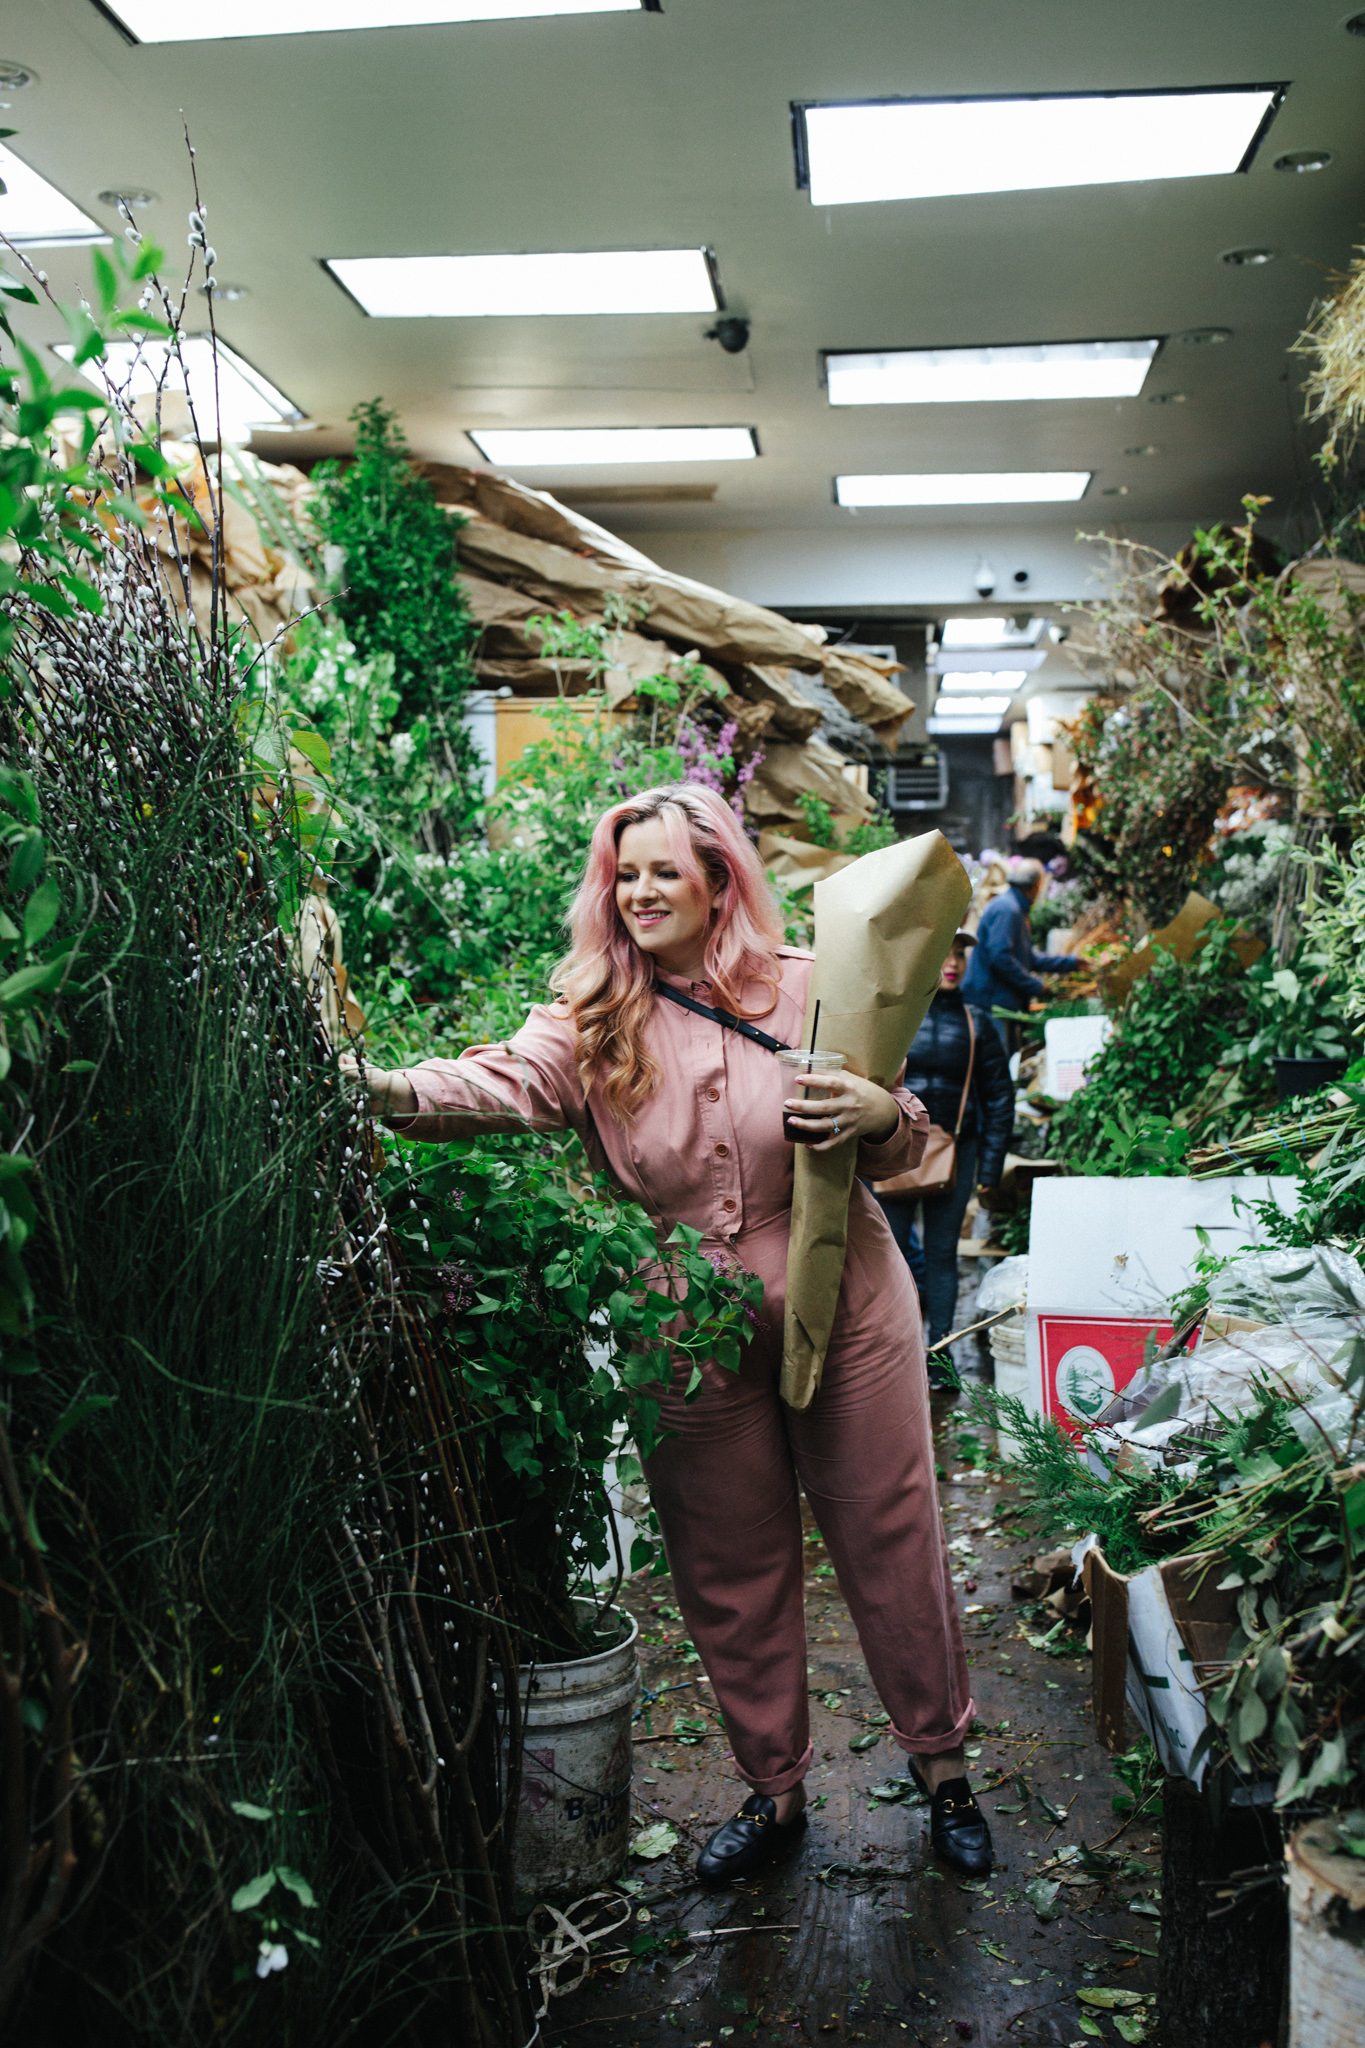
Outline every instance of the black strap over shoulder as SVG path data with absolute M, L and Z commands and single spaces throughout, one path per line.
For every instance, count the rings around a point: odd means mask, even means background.
M 661 981 L 655 980 L 656 993 L 680 1007 L 706 1018 L 738 1033 L 774 1053 L 793 1049 L 788 1045 L 733 1014 L 701 1003 Z

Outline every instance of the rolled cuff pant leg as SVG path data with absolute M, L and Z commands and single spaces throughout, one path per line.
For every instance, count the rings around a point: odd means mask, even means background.
M 808 1410 L 786 1418 L 798 1471 L 828 1548 L 875 1687 L 902 1749 L 932 1755 L 958 1748 L 975 1714 L 937 1495 L 928 1390 L 920 1341 L 909 1360 L 888 1350 L 881 1333 L 881 1315 L 850 1318 L 831 1345 L 820 1389 Z M 901 1268 L 905 1315 L 915 1314 L 908 1274 Z M 859 1246 L 850 1242 L 850 1267 L 857 1266 Z
M 747 1358 L 738 1376 L 707 1366 L 703 1391 L 690 1407 L 671 1394 L 665 1405 L 664 1426 L 675 1431 L 645 1463 L 652 1503 L 658 1515 L 681 1612 L 704 1665 L 722 1712 L 739 1773 L 754 1789 L 774 1797 L 801 1781 L 810 1765 L 801 1517 L 796 1479 L 770 1372 Z

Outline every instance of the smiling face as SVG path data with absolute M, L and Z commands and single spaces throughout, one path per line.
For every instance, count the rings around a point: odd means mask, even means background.
M 704 946 L 712 909 L 722 892 L 718 886 L 699 893 L 677 868 L 662 819 L 654 818 L 624 827 L 618 845 L 616 904 L 627 931 L 636 945 L 670 971 L 699 980 L 704 969 Z

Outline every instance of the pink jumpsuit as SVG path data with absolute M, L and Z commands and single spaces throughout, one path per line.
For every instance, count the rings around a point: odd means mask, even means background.
M 852 1191 L 846 1268 L 821 1386 L 807 1411 L 794 1413 L 778 1399 L 794 1150 L 781 1137 L 782 1072 L 771 1052 L 731 1031 L 658 998 L 646 1032 L 663 1081 L 629 1124 L 616 1123 L 595 1082 L 584 1098 L 566 1009 L 538 1006 L 508 1044 L 472 1048 L 455 1061 L 433 1059 L 406 1070 L 420 1113 L 400 1126 L 405 1135 L 436 1141 L 489 1130 L 572 1128 L 622 1192 L 648 1211 L 663 1235 L 683 1221 L 763 1279 L 758 1328 L 736 1374 L 708 1364 L 701 1394 L 684 1406 L 681 1373 L 665 1400 L 662 1424 L 669 1432 L 646 1466 L 682 1614 L 714 1687 L 742 1778 L 773 1797 L 802 1779 L 811 1760 L 799 1482 L 811 1503 L 897 1742 L 908 1752 L 946 1752 L 961 1743 L 974 1713 L 937 1499 L 922 1334 L 915 1288 L 878 1205 L 858 1181 Z M 921 1151 L 928 1118 L 917 1098 L 897 1089 L 900 1126 L 884 1144 L 859 1146 L 858 1175 L 880 1179 L 914 1165 Z M 813 956 L 783 947 L 777 1005 L 758 1025 L 787 1044 L 799 1043 Z M 711 1002 L 710 985 L 664 976 L 697 1001 Z M 766 998 L 756 987 L 745 1000 L 751 1012 Z

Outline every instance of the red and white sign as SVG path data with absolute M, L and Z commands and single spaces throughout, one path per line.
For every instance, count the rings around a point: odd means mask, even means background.
M 1154 1316 L 1108 1316 L 1080 1313 L 1038 1314 L 1044 1411 L 1073 1435 L 1089 1424 L 1142 1369 L 1150 1335 L 1155 1335 L 1157 1347 L 1169 1341 L 1174 1331 L 1169 1318 Z

